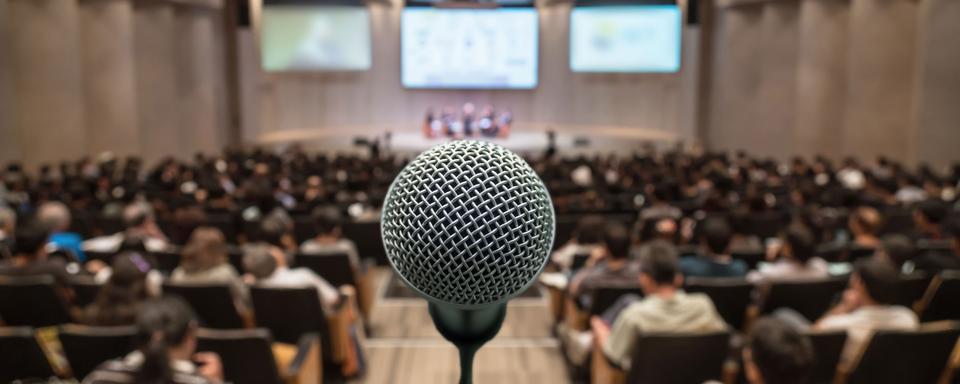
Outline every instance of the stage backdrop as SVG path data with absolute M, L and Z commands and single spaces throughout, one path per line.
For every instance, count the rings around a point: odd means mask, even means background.
M 473 102 L 479 106 L 487 103 L 512 110 L 521 130 L 524 122 L 553 123 L 576 125 L 616 125 L 671 132 L 682 139 L 694 136 L 697 62 L 696 57 L 696 31 L 688 28 L 685 32 L 683 68 L 679 74 L 575 74 L 570 71 L 568 53 L 570 2 L 539 2 L 539 86 L 532 90 L 406 90 L 401 86 L 400 25 L 403 0 L 369 1 L 372 32 L 372 67 L 370 71 L 331 73 L 294 73 L 268 74 L 260 71 L 258 50 L 255 33 L 249 32 L 241 37 L 241 84 L 244 142 L 255 142 L 262 134 L 280 131 L 360 127 L 356 135 L 374 135 L 391 126 L 401 129 L 417 129 L 428 108 Z M 256 21 L 259 7 L 254 3 Z

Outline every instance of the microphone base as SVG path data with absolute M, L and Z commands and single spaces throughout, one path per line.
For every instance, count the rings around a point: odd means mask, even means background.
M 445 306 L 429 302 L 428 309 L 436 328 L 444 338 L 454 344 L 459 351 L 461 372 L 460 379 L 460 384 L 472 384 L 473 359 L 476 352 L 487 342 L 497 335 L 503 323 L 506 313 L 506 302 L 478 309 L 462 309 Z

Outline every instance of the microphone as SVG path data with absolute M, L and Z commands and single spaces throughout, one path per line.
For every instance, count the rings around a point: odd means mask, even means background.
M 529 288 L 544 268 L 553 242 L 555 221 L 551 199 L 542 181 L 523 159 L 503 147 L 487 142 L 462 140 L 438 145 L 419 155 L 400 172 L 391 185 L 386 196 L 381 223 L 382 237 L 388 260 L 405 284 L 428 300 L 428 309 L 435 326 L 442 336 L 457 347 L 460 357 L 460 384 L 472 383 L 473 358 L 478 349 L 498 333 L 506 313 L 506 301 Z

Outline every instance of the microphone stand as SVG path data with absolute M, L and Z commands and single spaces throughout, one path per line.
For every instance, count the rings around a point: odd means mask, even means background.
M 461 309 L 429 301 L 428 309 L 436 328 L 444 338 L 454 344 L 458 349 L 460 360 L 460 384 L 471 384 L 474 355 L 481 347 L 498 333 L 504 320 L 506 312 L 506 302 L 475 309 Z

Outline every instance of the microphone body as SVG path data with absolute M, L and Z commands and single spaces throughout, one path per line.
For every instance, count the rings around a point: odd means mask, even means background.
M 439 145 L 421 154 L 403 169 L 391 185 L 386 198 L 381 222 L 383 239 L 388 259 L 397 273 L 408 286 L 429 301 L 428 309 L 437 330 L 460 350 L 461 384 L 471 384 L 474 353 L 498 333 L 506 313 L 506 302 L 532 285 L 546 264 L 553 241 L 555 220 L 552 203 L 545 187 L 531 167 L 515 154 L 493 143 L 463 140 Z

